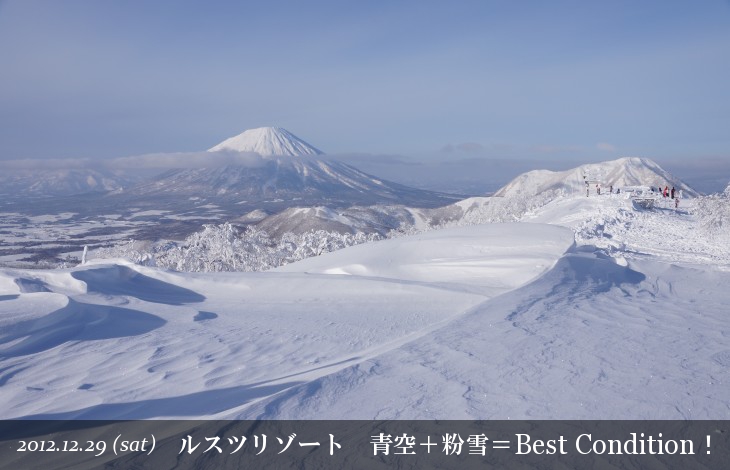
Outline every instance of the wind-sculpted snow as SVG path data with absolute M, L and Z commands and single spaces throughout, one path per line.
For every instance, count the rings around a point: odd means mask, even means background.
M 21 293 L 47 292 L 51 292 L 50 291 L 44 282 L 38 279 L 19 278 L 14 280 L 19 288 Z
M 526 283 L 538 273 L 551 267 L 538 259 L 551 259 L 554 254 L 565 252 L 567 231 L 562 227 L 533 224 L 520 226 L 497 224 L 489 226 L 476 226 L 446 229 L 397 238 L 378 243 L 378 258 L 369 258 L 371 246 L 361 245 L 291 264 L 275 270 L 281 272 L 302 272 L 353 275 L 434 283 L 450 282 L 463 285 L 475 285 L 488 290 L 501 291 Z M 501 277 L 485 279 L 484 274 L 499 270 Z M 476 239 L 476 234 L 483 234 L 490 242 Z
M 730 294 L 722 286 L 730 282 L 730 272 L 687 268 L 644 260 L 631 267 L 620 266 L 600 252 L 578 247 L 560 260 L 546 275 L 523 287 L 483 303 L 448 324 L 398 348 L 257 403 L 237 416 L 241 418 L 294 419 L 517 419 L 710 419 L 724 416 L 730 403 L 730 391 L 725 380 L 730 366 L 726 307 Z
M 344 250 L 317 258 L 319 266 L 301 266 L 311 272 L 181 274 L 128 264 L 93 263 L 70 271 L 47 272 L 40 278 L 50 292 L 23 293 L 15 279 L 31 277 L 27 271 L 0 270 L 0 293 L 16 296 L 0 303 L 0 326 L 6 334 L 0 360 L 0 410 L 2 418 L 94 418 L 235 417 L 262 400 L 266 400 L 356 364 L 365 363 L 441 328 L 494 295 L 508 291 L 544 273 L 574 243 L 570 230 L 536 224 L 526 228 L 516 224 L 451 229 L 439 235 L 434 232 L 408 242 L 406 238 L 363 245 L 356 251 Z M 364 275 L 318 274 L 316 270 L 346 270 L 357 263 L 365 268 Z M 177 288 L 182 297 L 170 295 Z
M 144 301 L 174 305 L 199 302 L 203 301 L 205 297 L 193 291 L 142 274 L 126 266 L 111 266 L 84 270 L 72 273 L 72 277 L 82 281 L 86 284 L 88 293 L 97 293 L 105 295 L 119 295 L 134 296 Z
M 13 324 L 5 329 L 0 337 L 0 345 L 10 344 L 10 346 L 0 349 L 0 358 L 35 354 L 52 349 L 71 341 L 91 341 L 136 336 L 148 333 L 155 329 L 163 326 L 166 322 L 157 316 L 147 313 L 119 307 L 86 304 L 69 299 L 68 305 L 43 317 Z

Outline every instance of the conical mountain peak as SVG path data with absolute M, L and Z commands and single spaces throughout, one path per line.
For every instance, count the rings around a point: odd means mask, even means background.
M 217 145 L 208 150 L 213 151 L 229 150 L 243 152 L 255 152 L 263 156 L 294 156 L 321 155 L 325 153 L 281 127 L 263 127 L 247 130 L 240 134 L 225 140 Z

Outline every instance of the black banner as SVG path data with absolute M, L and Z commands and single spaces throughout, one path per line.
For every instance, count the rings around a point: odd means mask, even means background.
M 598 469 L 726 469 L 730 461 L 730 421 L 151 421 L 0 421 L 0 469 L 132 468 L 137 469 L 279 469 L 283 468 L 326 469 L 446 468 L 553 469 L 585 468 Z

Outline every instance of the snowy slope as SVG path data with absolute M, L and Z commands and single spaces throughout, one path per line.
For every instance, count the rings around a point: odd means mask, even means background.
M 225 150 L 229 150 L 241 152 L 255 152 L 263 156 L 291 156 L 314 155 L 322 155 L 325 153 L 299 138 L 285 129 L 278 127 L 262 127 L 247 130 L 233 137 L 226 139 L 208 150 L 212 152 Z
M 453 283 L 462 289 L 466 286 L 479 286 L 491 296 L 526 283 L 536 275 L 550 268 L 552 262 L 545 264 L 537 259 L 549 260 L 555 255 L 566 251 L 570 238 L 565 238 L 568 233 L 563 227 L 534 224 L 526 225 L 508 224 L 487 225 L 455 228 L 428 232 L 417 235 L 393 239 L 377 243 L 377 256 L 373 256 L 373 246 L 366 244 L 352 247 L 305 260 L 275 269 L 274 272 L 297 272 L 351 275 L 440 284 Z

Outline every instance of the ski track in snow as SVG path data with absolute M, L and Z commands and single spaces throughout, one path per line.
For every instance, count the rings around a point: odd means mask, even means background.
M 290 265 L 271 273 L 179 274 L 109 261 L 67 270 L 43 271 L 0 270 L 0 393 L 2 418 L 98 419 L 117 418 L 403 419 L 705 419 L 723 417 L 729 412 L 730 322 L 727 316 L 730 254 L 725 240 L 697 234 L 691 214 L 674 210 L 636 211 L 621 197 L 559 198 L 522 218 L 523 222 L 449 229 L 357 246 Z

